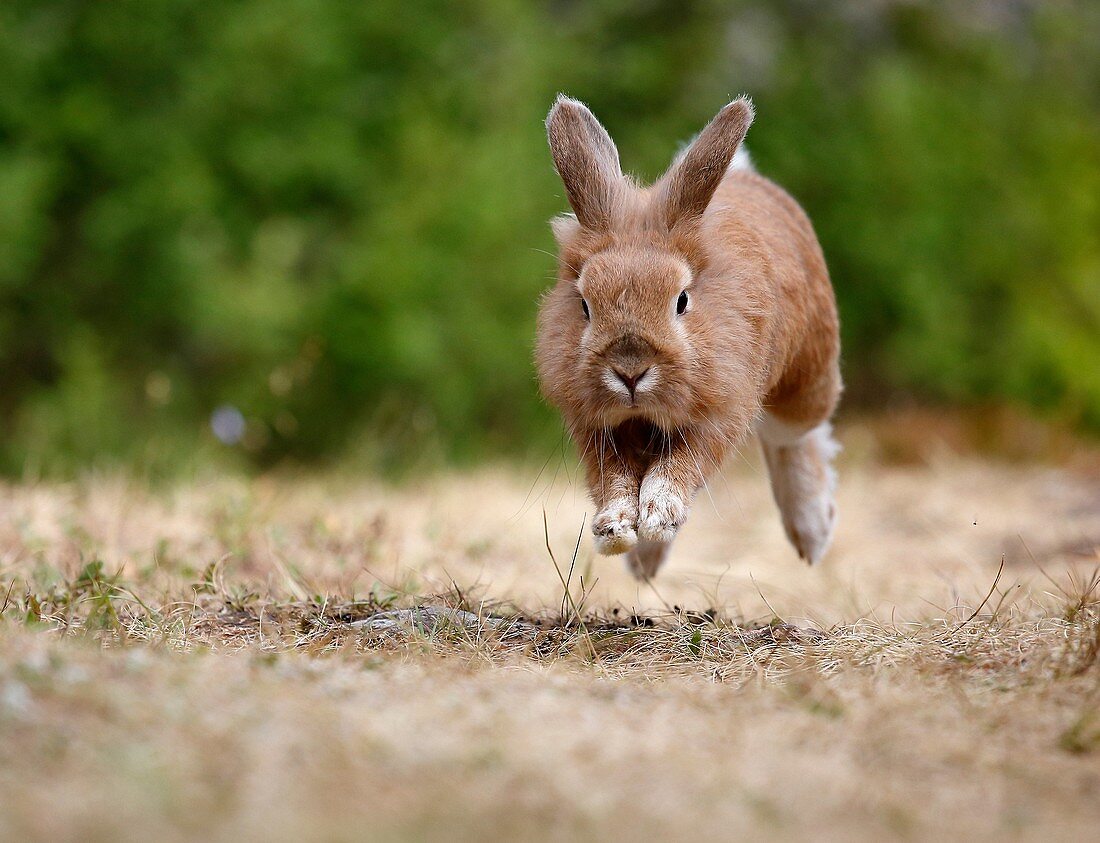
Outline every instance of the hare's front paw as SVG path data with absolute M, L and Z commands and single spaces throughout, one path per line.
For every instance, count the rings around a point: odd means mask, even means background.
M 638 506 L 636 501 L 628 498 L 620 498 L 611 502 L 595 515 L 592 521 L 592 531 L 595 538 L 596 551 L 604 555 L 616 555 L 626 552 L 635 545 L 637 538 Z
M 686 501 L 664 476 L 652 471 L 643 481 L 640 492 L 640 512 L 638 524 L 638 535 L 642 540 L 654 542 L 670 542 L 686 519 L 688 509 Z

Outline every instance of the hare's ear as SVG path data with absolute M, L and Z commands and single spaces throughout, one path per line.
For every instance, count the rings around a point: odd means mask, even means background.
M 609 226 L 616 201 L 623 182 L 617 149 L 607 132 L 587 107 L 577 100 L 560 95 L 547 118 L 546 124 L 548 139 L 556 169 L 566 189 L 569 201 L 581 225 L 588 229 L 603 230 Z
M 662 179 L 665 220 L 670 229 L 681 221 L 701 217 L 727 170 L 753 119 L 753 108 L 748 98 L 742 97 L 726 105 L 700 133 L 691 144 L 677 159 Z

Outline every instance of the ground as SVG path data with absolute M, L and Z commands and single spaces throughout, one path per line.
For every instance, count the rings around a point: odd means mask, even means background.
M 154 486 L 108 474 L 65 484 L 27 481 L 0 487 L 0 838 L 16 840 L 481 839 L 491 832 L 527 839 L 730 839 L 742 834 L 775 839 L 1094 839 L 1100 814 L 1100 543 L 1100 474 L 1077 468 L 984 461 L 935 450 L 911 466 L 886 465 L 857 433 L 844 435 L 837 542 L 820 568 L 808 569 L 785 542 L 756 454 L 748 452 L 700 495 L 670 562 L 651 587 L 629 579 L 619 559 L 594 557 L 582 516 L 590 511 L 571 464 L 554 457 L 542 468 L 499 467 L 396 484 L 333 478 L 208 479 Z

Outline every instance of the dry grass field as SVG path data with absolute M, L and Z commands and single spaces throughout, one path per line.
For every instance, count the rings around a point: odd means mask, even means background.
M 209 480 L 152 489 L 116 476 L 90 476 L 74 484 L 24 483 L 0 487 L 0 833 L 4 840 L 480 840 L 491 834 L 522 839 L 921 839 L 1092 840 L 1100 818 L 1100 474 L 1081 468 L 987 463 L 934 451 L 916 465 L 888 467 L 851 431 L 842 472 L 838 542 L 822 567 L 809 571 L 785 543 L 756 456 L 736 462 L 701 495 L 669 565 L 651 588 L 630 580 L 618 560 L 593 557 L 586 533 L 573 554 L 587 504 L 569 465 L 552 459 L 543 471 L 502 468 L 394 485 L 344 479 Z

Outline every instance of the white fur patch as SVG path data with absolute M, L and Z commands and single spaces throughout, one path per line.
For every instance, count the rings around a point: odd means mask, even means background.
M 631 549 L 637 541 L 637 525 L 638 511 L 637 502 L 630 498 L 625 497 L 614 500 L 594 516 L 592 522 L 592 531 L 597 552 L 603 555 L 615 555 L 623 553 Z
M 668 542 L 672 540 L 687 517 L 688 508 L 686 503 L 661 472 L 650 470 L 642 481 L 640 492 L 640 507 L 638 523 L 638 535 L 642 540 L 655 542 Z
M 757 421 L 756 428 L 757 434 L 765 443 L 780 447 L 788 447 L 796 444 L 817 428 L 808 428 L 802 425 L 795 425 L 777 418 L 765 410 Z
M 636 384 L 634 394 L 634 400 L 656 390 L 659 383 L 659 374 L 656 366 L 651 366 Z M 601 378 L 606 388 L 611 392 L 631 402 L 631 394 L 628 387 L 608 368 L 603 373 Z
M 814 565 L 824 556 L 832 542 L 836 523 L 835 493 L 837 484 L 837 475 L 832 462 L 839 450 L 839 445 L 832 436 L 830 425 L 826 422 L 818 426 L 806 436 L 807 443 L 816 450 L 823 462 L 824 482 L 815 492 L 802 498 L 791 512 L 792 527 L 801 538 L 800 548 L 809 564 Z
M 747 171 L 756 172 L 750 155 L 744 143 L 741 143 L 738 147 L 728 167 L 728 171 Z
M 654 391 L 659 382 L 659 371 L 657 365 L 651 365 L 643 376 L 636 384 L 635 391 L 635 395 L 642 395 Z
M 768 460 L 774 497 L 780 510 L 785 531 L 802 558 L 814 565 L 824 556 L 832 541 L 836 522 L 835 496 L 837 476 L 832 463 L 840 449 L 832 434 L 831 425 L 826 421 L 798 435 L 792 427 L 773 423 L 771 427 L 758 427 Z
M 814 428 L 807 436 L 814 441 L 825 463 L 829 495 L 835 493 L 837 485 L 837 473 L 835 469 L 834 462 L 842 449 L 840 444 L 835 438 L 831 423 L 826 421 Z
M 738 147 L 726 171 L 746 171 L 755 172 L 755 168 L 746 145 L 743 141 Z M 673 159 L 672 165 L 678 163 L 685 155 L 697 137 L 697 135 L 691 138 L 688 142 L 681 145 Z
M 628 400 L 630 399 L 630 392 L 626 386 L 611 370 L 607 369 L 602 373 L 602 381 L 609 391 Z

